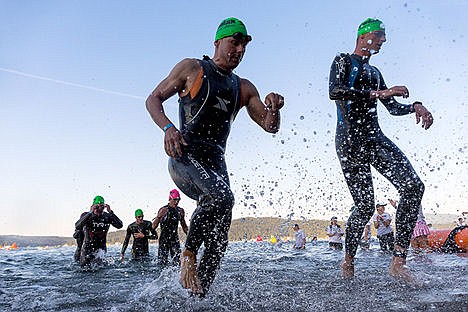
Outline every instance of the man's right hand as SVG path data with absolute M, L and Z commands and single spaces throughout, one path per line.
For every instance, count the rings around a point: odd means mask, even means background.
M 164 143 L 164 147 L 167 155 L 173 158 L 180 157 L 182 156 L 182 149 L 181 145 L 187 146 L 188 145 L 178 130 L 174 126 L 170 128 L 165 132 Z

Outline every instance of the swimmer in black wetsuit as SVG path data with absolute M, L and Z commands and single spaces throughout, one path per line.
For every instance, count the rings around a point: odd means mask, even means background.
M 81 252 L 82 247 L 84 239 L 84 233 L 82 228 L 76 228 L 75 226 L 75 231 L 73 235 L 73 237 L 76 241 L 77 247 L 74 254 L 74 258 L 75 262 L 80 262 Z M 80 217 L 81 218 L 89 212 L 83 212 Z
M 170 253 L 171 259 L 171 263 L 174 265 L 180 265 L 180 255 L 181 251 L 178 232 L 179 221 L 185 234 L 188 234 L 188 227 L 185 221 L 185 213 L 184 209 L 178 206 L 180 199 L 180 193 L 175 189 L 169 192 L 169 204 L 161 208 L 160 208 L 157 215 L 153 221 L 153 228 L 156 229 L 160 224 L 161 228 L 161 233 L 159 241 L 158 258 L 160 265 L 168 265 L 168 258 Z
M 169 156 L 169 173 L 180 190 L 189 197 L 197 201 L 197 207 L 191 219 L 191 223 L 184 250 L 181 257 L 181 284 L 196 294 L 205 294 L 213 281 L 228 243 L 228 235 L 234 202 L 234 196 L 231 190 L 224 156 L 226 144 L 231 125 L 240 109 L 245 106 L 250 117 L 267 132 L 275 133 L 279 130 L 280 118 L 279 111 L 285 103 L 281 95 L 273 93 L 267 95 L 263 104 L 256 88 L 251 82 L 234 74 L 233 70 L 239 65 L 245 52 L 246 46 L 251 39 L 243 23 L 234 17 L 223 20 L 217 30 L 214 45 L 216 50 L 212 60 L 205 56 L 203 60 L 185 59 L 176 65 L 170 73 L 156 88 L 147 99 L 146 106 L 153 120 L 165 133 L 164 143 L 166 152 Z M 179 95 L 180 132 L 164 113 L 162 103 L 176 93 Z M 197 269 L 196 259 L 197 253 L 203 242 L 205 250 Z
M 82 226 L 78 228 L 76 227 L 75 226 L 75 231 L 73 235 L 73 237 L 76 241 L 77 247 L 74 254 L 74 258 L 75 262 L 80 262 L 81 255 L 81 251 L 84 239 L 84 232 Z M 93 211 L 92 210 L 93 205 L 97 204 L 101 204 L 105 203 L 103 197 L 98 195 L 93 199 L 93 203 L 89 211 Z M 80 215 L 80 219 L 88 213 L 88 211 L 84 212 Z
M 353 55 L 341 54 L 335 58 L 331 67 L 329 89 L 330 99 L 336 100 L 337 109 L 336 151 L 347 183 L 356 206 L 348 220 L 345 243 L 346 254 L 342 266 L 342 274 L 346 279 L 354 276 L 354 258 L 364 227 L 373 214 L 374 204 L 374 195 L 371 172 L 371 165 L 395 186 L 399 192 L 401 198 L 396 215 L 396 233 L 394 255 L 389 271 L 390 275 L 405 279 L 410 279 L 409 272 L 405 269 L 406 253 L 417 216 L 424 190 L 424 185 L 406 157 L 383 133 L 379 127 L 377 113 L 377 100 L 378 98 L 392 115 L 416 114 L 416 124 L 422 120 L 422 127 L 427 130 L 433 122 L 432 114 L 420 103 L 404 104 L 395 101 L 395 96 L 409 97 L 409 90 L 404 86 L 387 87 L 379 70 L 368 63 L 372 54 L 378 53 L 382 45 L 386 40 L 385 30 L 382 22 L 376 19 L 368 19 L 359 26 L 356 47 Z
M 75 224 L 75 228 L 79 229 L 83 229 L 84 235 L 83 245 L 81 249 L 80 262 L 81 266 L 87 266 L 91 264 L 95 258 L 96 253 L 100 250 L 107 251 L 106 244 L 107 235 L 110 225 L 112 225 L 118 229 L 122 228 L 123 224 L 121 220 L 114 214 L 109 205 L 105 204 L 103 198 L 101 196 L 95 198 L 94 203 L 91 208 L 91 211 L 83 215 Z M 107 212 L 103 211 L 107 208 Z
M 121 261 L 123 261 L 126 249 L 129 243 L 130 237 L 133 236 L 132 253 L 132 260 L 141 261 L 145 261 L 150 259 L 149 254 L 149 239 L 157 239 L 158 237 L 157 233 L 153 228 L 151 222 L 143 219 L 144 215 L 142 209 L 137 209 L 135 212 L 135 217 L 136 221 L 132 223 L 127 227 L 127 231 L 126 236 L 122 245 L 121 254 Z

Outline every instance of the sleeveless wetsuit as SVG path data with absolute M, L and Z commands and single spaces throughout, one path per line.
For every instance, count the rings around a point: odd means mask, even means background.
M 144 260 L 149 258 L 149 239 L 157 239 L 157 235 L 156 231 L 152 227 L 152 222 L 144 220 L 140 225 L 135 221 L 127 227 L 126 236 L 122 246 L 121 254 L 124 254 L 126 250 L 130 240 L 131 236 L 136 233 L 143 233 L 145 236 L 142 238 L 135 238 L 134 236 L 132 247 L 132 260 Z
M 159 243 L 158 255 L 159 263 L 162 265 L 167 265 L 169 254 L 171 257 L 171 261 L 173 265 L 180 265 L 180 255 L 181 251 L 179 239 L 178 234 L 178 227 L 180 220 L 180 211 L 179 207 L 172 208 L 168 205 L 166 205 L 167 211 L 166 215 L 161 219 L 160 224 L 161 229 Z
M 396 231 L 395 244 L 404 248 L 408 248 L 412 231 L 417 220 L 418 210 L 424 191 L 424 185 L 406 157 L 395 144 L 384 135 L 379 126 L 377 112 L 377 101 L 370 98 L 370 91 L 375 90 L 383 90 L 387 89 L 383 78 L 379 70 L 357 55 L 341 54 L 334 59 L 331 67 L 329 87 L 329 93 L 330 99 L 335 100 L 337 108 L 336 150 L 344 176 L 356 206 L 348 221 L 345 242 L 345 249 L 349 255 L 354 256 L 365 225 L 373 215 L 374 209 L 374 193 L 371 172 L 371 165 L 395 186 L 400 195 L 400 199 L 396 215 Z M 393 97 L 380 100 L 392 115 L 405 115 L 413 112 L 413 106 L 397 102 Z
M 118 229 L 122 228 L 123 224 L 121 220 L 113 213 L 109 213 L 105 212 L 100 216 L 95 215 L 93 212 L 88 212 L 81 217 L 75 224 L 75 228 L 82 228 L 84 233 L 84 238 L 81 250 L 80 263 L 82 266 L 89 265 L 95 258 L 95 253 L 99 250 L 107 251 L 106 244 L 107 235 L 110 225 L 112 225 Z
M 224 155 L 227 140 L 231 125 L 240 108 L 240 78 L 232 73 L 225 73 L 215 65 L 213 61 L 205 57 L 203 60 L 199 60 L 202 70 L 188 95 L 179 99 L 179 109 L 181 133 L 189 145 L 183 148 L 183 157 L 169 159 L 169 172 L 176 185 L 189 197 L 197 201 L 197 207 L 192 217 L 185 247 L 196 254 L 202 243 L 206 246 L 198 268 L 198 273 L 202 286 L 206 292 L 214 278 L 228 244 L 228 233 L 230 226 L 234 201 L 234 196 L 231 190 Z

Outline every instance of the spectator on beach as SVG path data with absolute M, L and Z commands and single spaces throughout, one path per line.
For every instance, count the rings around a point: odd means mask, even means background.
M 430 251 L 428 237 L 430 230 L 426 223 L 421 204 L 418 211 L 418 218 L 412 234 L 410 244 L 414 252 L 418 253 L 424 251 Z M 399 202 L 389 199 L 390 204 L 396 209 Z
M 293 247 L 295 249 L 305 249 L 306 240 L 306 236 L 303 230 L 301 230 L 298 224 L 295 224 L 293 228 L 295 233 L 295 237 L 296 239 L 295 243 Z
M 341 226 L 337 223 L 337 217 L 332 217 L 331 220 L 331 224 L 326 228 L 326 232 L 329 237 L 329 247 L 332 249 L 338 250 L 342 250 L 343 248 L 342 236 L 344 235 L 344 231 Z
M 378 203 L 376 206 L 377 213 L 373 216 L 372 221 L 373 219 L 374 226 L 377 230 L 377 236 L 379 240 L 381 250 L 384 251 L 389 251 L 387 250 L 393 251 L 394 247 L 394 233 L 393 229 L 390 224 L 391 224 L 392 219 L 391 215 L 385 212 L 385 208 L 386 204 L 382 203 Z

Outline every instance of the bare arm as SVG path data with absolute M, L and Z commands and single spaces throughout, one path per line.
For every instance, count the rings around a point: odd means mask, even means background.
M 160 208 L 157 215 L 153 220 L 152 224 L 152 228 L 155 230 L 158 226 L 163 217 L 167 214 L 168 209 L 167 207 L 163 207 L 161 208 Z
M 185 234 L 189 233 L 188 232 L 188 227 L 185 220 L 185 213 L 184 209 L 179 207 L 180 211 L 180 223 Z
M 177 93 L 181 96 L 185 96 L 189 91 L 197 75 L 201 68 L 201 66 L 196 59 L 184 59 L 175 66 L 169 74 L 154 90 L 149 96 L 146 101 L 146 107 L 153 121 L 163 130 L 165 130 L 164 145 L 166 154 L 171 157 L 176 157 L 182 155 L 181 145 L 187 145 L 185 141 L 177 129 L 165 114 L 162 103 L 169 98 Z
M 241 105 L 246 107 L 249 115 L 256 123 L 266 131 L 270 133 L 274 133 L 278 132 L 280 125 L 280 110 L 284 104 L 284 97 L 275 93 L 268 94 L 265 98 L 265 104 L 261 100 L 259 94 L 255 86 L 251 82 L 246 79 L 241 79 Z

